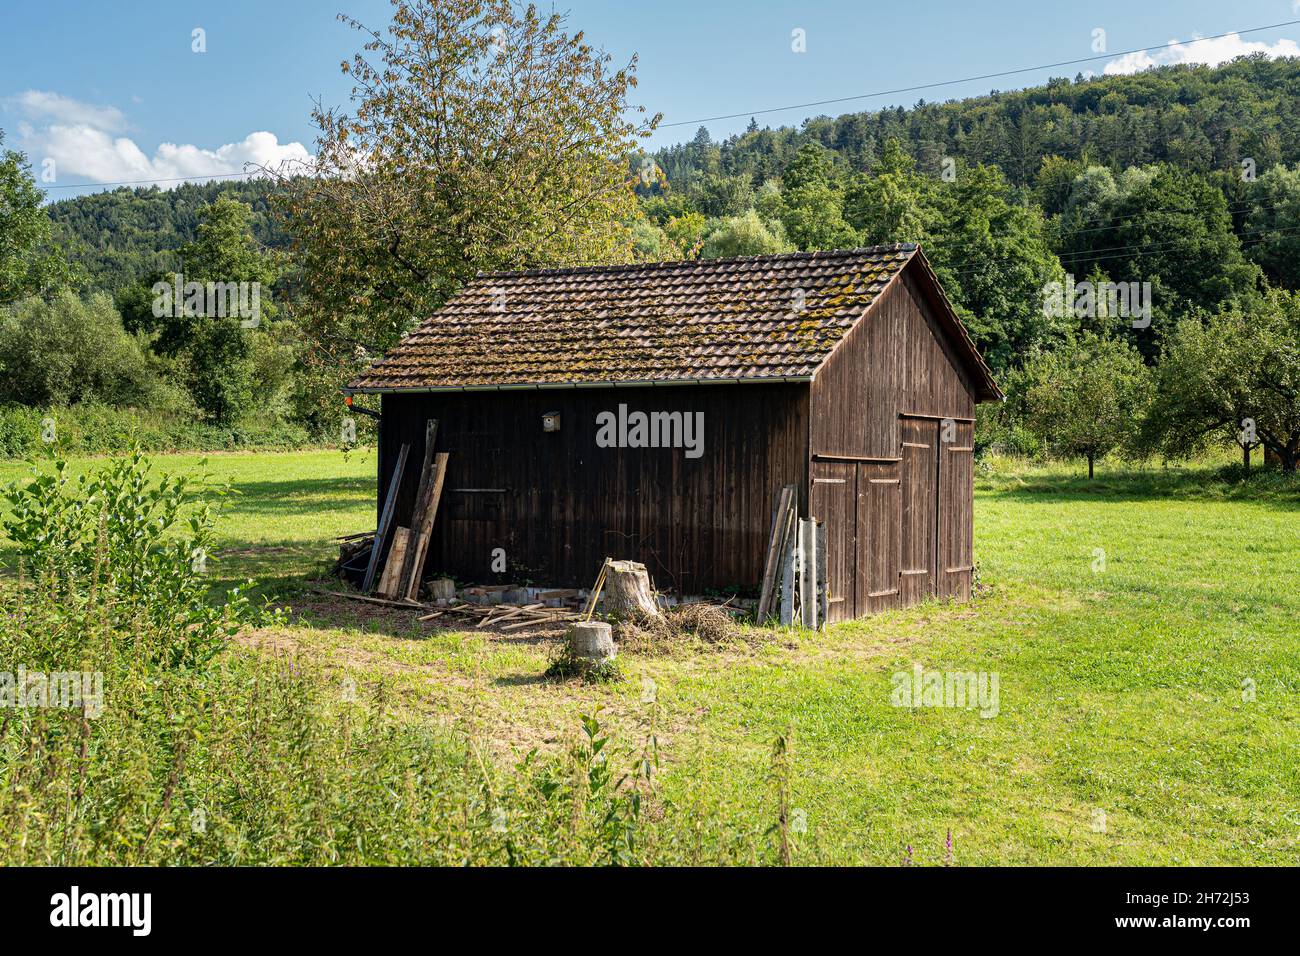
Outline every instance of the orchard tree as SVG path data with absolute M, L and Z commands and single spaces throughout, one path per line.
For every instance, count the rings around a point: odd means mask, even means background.
M 347 16 L 339 18 L 365 36 L 363 51 L 341 65 L 353 82 L 350 108 L 317 107 L 312 116 L 319 130 L 311 176 L 296 180 L 284 210 L 301 269 L 308 308 L 302 322 L 318 360 L 332 363 L 339 376 L 360 356 L 380 354 L 396 343 L 412 324 L 432 312 L 479 270 L 631 261 L 635 197 L 626 159 L 659 120 L 637 118 L 627 99 L 635 84 L 636 57 L 623 66 L 566 28 L 566 16 L 503 0 L 393 0 L 393 19 L 386 32 L 375 31 Z
M 1086 331 L 1050 352 L 1040 353 L 1025 363 L 1023 378 L 1025 385 L 1024 401 L 1030 427 L 1061 453 L 1087 458 L 1089 478 L 1093 479 L 1095 461 L 1114 450 L 1130 445 L 1138 435 L 1149 393 L 1150 374 L 1139 353 L 1122 339 L 1105 337 Z
M 1225 308 L 1202 323 L 1191 318 L 1179 324 L 1157 369 L 1158 391 L 1145 430 L 1149 442 L 1169 454 L 1192 454 L 1216 437 L 1229 439 L 1242 449 L 1244 466 L 1249 467 L 1249 449 L 1261 445 L 1280 459 L 1284 472 L 1295 473 L 1300 455 L 1300 294 L 1272 289 L 1248 307 Z
M 1259 359 L 1257 330 L 1242 312 L 1225 310 L 1203 322 L 1196 317 L 1182 320 L 1168 340 L 1156 370 L 1156 392 L 1143 427 L 1143 443 L 1169 457 L 1191 457 L 1216 441 L 1228 441 L 1240 447 L 1244 470 L 1249 471 L 1251 451 L 1260 445 L 1256 418 L 1260 403 L 1255 367 Z

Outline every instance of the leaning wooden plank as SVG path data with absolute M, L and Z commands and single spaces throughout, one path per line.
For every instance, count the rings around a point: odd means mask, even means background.
M 590 594 L 588 603 L 584 611 L 584 619 L 590 620 L 595 608 L 606 577 L 606 573 L 608 568 L 610 559 L 607 557 L 603 563 L 597 579 Z
M 392 521 L 398 492 L 410 447 L 408 443 L 403 443 L 400 448 L 397 462 L 392 475 L 371 552 L 370 559 L 363 582 L 361 590 L 368 593 L 373 589 L 381 555 L 383 551 L 389 527 Z
M 397 584 L 410 539 L 410 529 L 403 527 L 399 527 L 394 530 L 393 541 L 387 561 L 377 589 L 377 593 L 390 599 L 396 597 Z
M 429 419 L 426 423 L 424 454 L 420 472 L 420 477 L 409 525 L 413 535 L 417 535 L 423 524 L 423 516 L 428 504 L 428 496 L 430 488 L 438 424 L 437 419 Z M 415 556 L 414 537 L 408 545 L 407 554 L 398 581 L 398 591 L 406 596 L 410 590 L 410 577 L 413 572 L 413 567 Z
M 818 522 L 816 528 L 816 546 L 818 577 L 818 594 L 819 628 L 825 631 L 827 621 L 830 598 L 830 586 L 827 562 L 827 530 L 825 522 Z
M 417 621 L 424 622 L 435 619 L 447 613 L 447 610 L 441 610 L 417 617 Z
M 405 595 L 411 598 L 417 598 L 423 574 L 424 565 L 445 479 L 449 453 L 441 452 L 436 454 L 433 466 L 433 474 L 427 496 L 426 506 L 421 516 L 420 526 L 416 530 L 415 547 L 411 565 L 412 569 L 407 580 Z
M 764 573 L 760 590 L 760 599 L 756 619 L 761 624 L 766 620 L 775 588 L 780 565 L 780 550 L 795 489 L 793 485 L 786 485 L 778 491 L 764 564 Z
M 795 587 L 795 571 L 798 560 L 798 536 L 792 528 L 783 547 L 783 561 L 780 608 L 780 622 L 782 626 L 792 626 L 794 619 Z

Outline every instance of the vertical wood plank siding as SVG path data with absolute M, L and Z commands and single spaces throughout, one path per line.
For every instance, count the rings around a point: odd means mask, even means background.
M 710 588 L 759 586 L 774 494 L 785 484 L 807 489 L 808 386 L 804 383 L 389 394 L 383 396 L 381 476 L 389 474 L 394 462 L 390 451 L 409 441 L 411 460 L 421 460 L 425 419 L 438 418 L 437 450 L 450 453 L 444 492 L 426 565 L 427 572 L 446 572 L 464 580 L 530 579 L 563 587 L 590 584 L 606 555 L 645 561 L 660 589 L 691 594 Z M 616 412 L 621 403 L 630 411 L 704 413 L 703 455 L 688 459 L 683 448 L 600 448 L 596 443 L 598 412 Z M 408 473 L 398 495 L 397 524 L 409 523 L 418 477 Z M 493 550 L 504 548 L 509 572 L 503 576 L 491 573 Z M 560 431 L 542 432 L 542 415 L 559 412 Z
M 910 266 L 891 284 L 820 369 L 810 389 L 810 444 L 813 514 L 827 522 L 831 587 L 848 599 L 831 607 L 832 621 L 899 606 L 908 606 L 931 596 L 969 598 L 973 559 L 972 453 L 975 386 L 936 317 L 930 300 Z M 940 441 L 943 418 L 954 419 L 954 441 Z M 841 484 L 821 484 L 817 478 L 844 478 Z

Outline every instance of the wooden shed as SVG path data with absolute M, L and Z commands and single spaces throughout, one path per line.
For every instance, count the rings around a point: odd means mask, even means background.
M 590 584 L 606 555 L 644 561 L 662 589 L 693 595 L 726 588 L 758 589 L 776 496 L 784 485 L 796 486 L 799 513 L 825 522 L 831 621 L 916 602 L 928 596 L 967 598 L 973 565 L 972 446 L 975 405 L 1002 395 L 916 244 L 856 250 L 602 267 L 481 274 L 345 390 L 382 395 L 379 470 L 384 489 L 402 443 L 420 460 L 427 419 L 438 419 L 437 450 L 449 453 L 445 485 L 424 570 L 476 581 L 495 580 L 493 561 L 505 557 L 508 577 L 567 587 Z M 397 500 L 398 521 L 412 513 L 418 477 L 406 475 Z

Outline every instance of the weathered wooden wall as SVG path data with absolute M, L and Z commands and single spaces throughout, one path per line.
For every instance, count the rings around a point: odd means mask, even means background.
M 909 267 L 897 278 L 825 363 L 810 388 L 810 464 L 812 514 L 827 523 L 832 606 L 831 621 L 913 604 L 929 596 L 967 598 L 970 587 L 973 533 L 971 451 L 976 391 L 913 268 Z
M 426 567 L 470 581 L 521 580 L 564 586 L 590 585 L 606 555 L 645 561 L 661 590 L 697 593 L 710 588 L 758 587 L 775 492 L 786 483 L 801 489 L 800 512 L 806 513 L 808 410 L 808 385 L 798 383 L 386 394 L 382 406 L 380 484 L 385 488 L 401 442 L 411 442 L 411 462 L 422 460 L 425 419 L 439 419 L 437 450 L 450 453 L 445 488 Z M 703 456 L 689 459 L 682 448 L 598 448 L 596 415 L 617 409 L 621 402 L 631 410 L 704 412 Z M 397 511 L 398 524 L 408 523 L 419 476 L 413 466 L 405 477 Z M 506 575 L 491 574 L 492 551 L 504 548 L 509 569 Z M 561 414 L 560 432 L 544 433 L 541 416 L 552 411 Z

